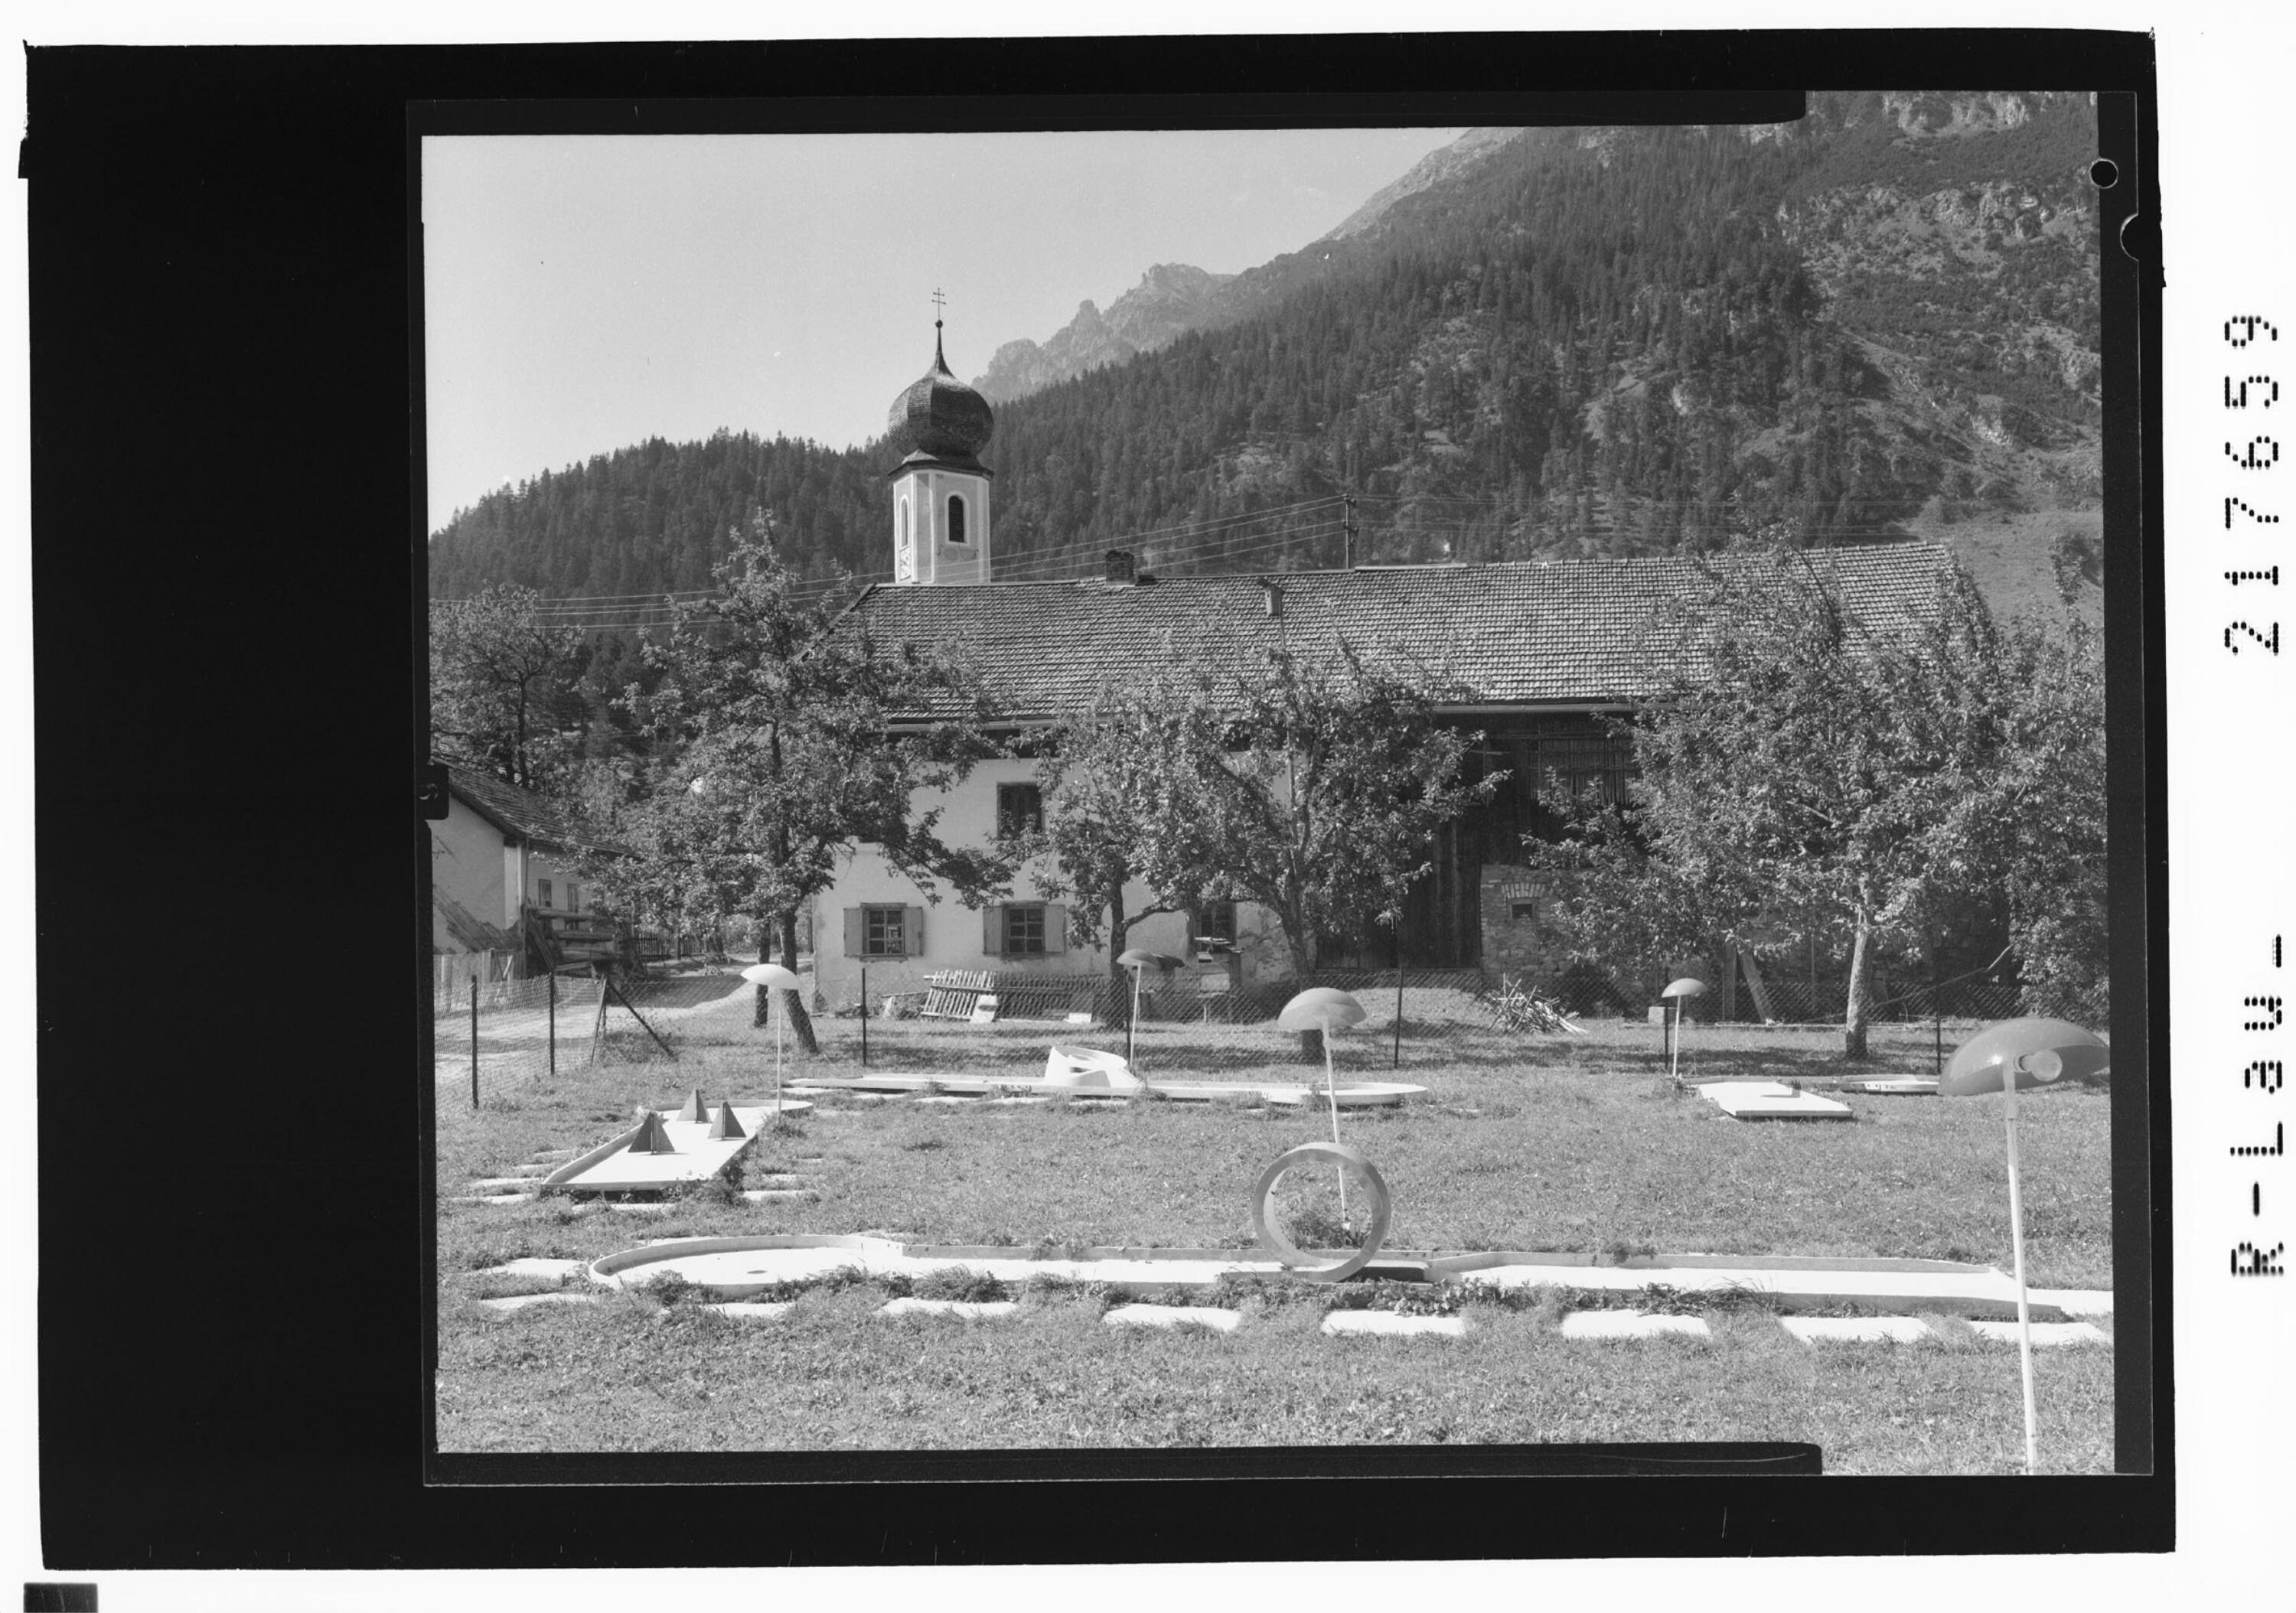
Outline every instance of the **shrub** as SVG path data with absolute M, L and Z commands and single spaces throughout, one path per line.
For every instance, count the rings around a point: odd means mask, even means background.
M 1001 1301 L 1009 1298 L 1005 1284 L 994 1274 L 965 1267 L 930 1272 L 914 1280 L 911 1291 L 922 1298 L 981 1303 Z

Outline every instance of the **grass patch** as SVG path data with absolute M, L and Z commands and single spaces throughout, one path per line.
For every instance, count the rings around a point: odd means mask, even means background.
M 1374 1339 L 1322 1339 L 1319 1306 L 1290 1306 L 1253 1317 L 1234 1334 L 1106 1327 L 1100 1321 L 1105 1297 L 1084 1286 L 1030 1285 L 1030 1320 L 1014 1329 L 931 1331 L 869 1326 L 876 1292 L 816 1293 L 771 1328 L 738 1325 L 691 1304 L 542 1307 L 476 1319 L 443 1337 L 439 1405 L 442 1445 L 455 1450 L 1019 1448 L 1705 1439 L 1807 1439 L 1822 1446 L 1829 1472 L 2017 1473 L 2022 1467 L 2021 1410 L 2014 1360 L 1996 1349 L 1941 1342 L 1809 1350 L 1760 1317 L 1732 1317 L 1712 1342 L 1676 1339 L 1594 1347 L 1557 1338 L 1536 1306 L 1475 1305 L 1473 1325 L 1439 1357 Z M 2111 1460 L 2111 1352 L 2053 1351 L 2041 1366 L 2041 1453 L 2050 1472 L 2108 1472 Z
M 929 1300 L 985 1303 L 1003 1301 L 1012 1297 L 1005 1283 L 994 1274 L 962 1267 L 937 1269 L 914 1277 L 904 1273 L 890 1273 L 879 1281 L 890 1298 L 913 1297 Z
M 492 1313 L 466 1301 L 537 1289 L 472 1273 L 526 1254 L 589 1261 L 658 1237 L 882 1232 L 919 1242 L 1005 1246 L 1040 1259 L 1084 1257 L 1093 1247 L 1250 1248 L 1250 1184 L 1279 1151 L 1329 1132 L 1321 1114 L 1226 1103 L 935 1107 L 853 1103 L 833 1096 L 787 1129 L 765 1128 L 726 1177 L 674 1196 L 661 1216 L 627 1216 L 562 1195 L 515 1206 L 439 1205 L 440 1437 L 451 1449 L 576 1449 L 1315 1443 L 1377 1439 L 1817 1438 L 1837 1471 L 2013 1471 L 2022 1463 L 2015 1371 L 1964 1327 L 1922 1344 L 1810 1352 L 1766 1319 L 1759 1297 L 1300 1281 L 1235 1276 L 1170 1299 L 1244 1310 L 1246 1327 L 1218 1339 L 1102 1327 L 1100 1311 L 1124 1295 L 1041 1274 L 1018 1286 L 1030 1310 L 1027 1327 L 897 1345 L 862 1324 L 887 1291 L 873 1282 L 809 1282 L 754 1296 L 801 1303 L 772 1329 L 738 1326 L 683 1298 Z M 1503 1060 L 1467 1040 L 1451 1062 L 1405 1066 L 1431 1098 L 1341 1128 L 1374 1156 L 1394 1196 L 1390 1248 L 1578 1250 L 1612 1263 L 1652 1252 L 2010 1260 L 1997 1106 L 1849 1094 L 1855 1123 L 1816 1127 L 1729 1121 L 1702 1100 L 1644 1101 L 1664 1063 L 1654 1030 L 1602 1024 L 1583 1043 L 1522 1042 Z M 682 1042 L 680 1061 L 609 1065 L 493 1093 L 477 1113 L 443 1092 L 435 1118 L 441 1199 L 546 1150 L 586 1150 L 699 1085 L 713 1101 L 764 1101 L 756 1048 Z M 2030 1277 L 2038 1287 L 2111 1286 L 2109 1104 L 2102 1090 L 2040 1093 L 2021 1110 Z M 2109 1469 L 2111 1352 L 2099 1348 L 2044 1357 L 2044 1442 L 2079 1471 Z M 1824 1079 L 1845 1074 L 1837 1036 L 1693 1027 L 1685 1072 Z M 1441 1369 L 1372 1340 L 1324 1339 L 1315 1331 L 1328 1306 L 1427 1305 L 1475 1319 Z M 1707 1315 L 1718 1336 L 1697 1358 L 1669 1339 L 1589 1348 L 1554 1335 L 1564 1310 L 1621 1305 Z M 688 1372 L 723 1387 L 769 1378 L 776 1393 L 726 1418 L 685 1416 Z M 1898 1074 L 1928 1071 L 1928 1028 L 1875 1028 L 1873 1066 Z M 794 1167 L 818 1183 L 819 1200 L 747 1204 L 740 1182 Z M 1382 1349 L 1380 1371 L 1332 1393 L 1326 1374 L 1336 1350 Z M 1341 1050 L 1341 1078 L 1388 1079 L 1356 1043 Z M 922 1297 L 980 1299 L 989 1292 L 959 1273 Z M 1257 1075 L 1294 1078 L 1277 1037 Z M 1295 1226 L 1295 1241 L 1349 1248 L 1349 1237 Z M 1712 1363 L 1759 1355 L 1744 1384 Z M 1653 1363 L 1643 1376 L 1603 1377 L 1627 1360 Z M 826 1058 L 791 1068 L 852 1072 Z

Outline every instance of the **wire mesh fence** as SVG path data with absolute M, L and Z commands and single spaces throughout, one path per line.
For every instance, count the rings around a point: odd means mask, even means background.
M 2032 1014 L 2055 1017 L 2101 1033 L 2110 1028 L 2110 993 L 2103 986 L 2089 990 L 2024 983 L 1983 971 L 1933 982 L 1908 970 L 1884 966 L 1876 969 L 1867 981 L 1867 1019 L 1878 1025 L 1933 1020 L 1988 1022 Z M 1726 990 L 1719 980 L 1707 980 L 1709 990 L 1683 1004 L 1689 1019 L 1775 1025 L 1840 1025 L 1845 1018 L 1849 982 L 1842 972 L 1764 976 L 1758 987 L 1743 977 Z M 1549 976 L 1530 978 L 1533 987 L 1574 1016 L 1641 1018 L 1657 1003 L 1661 981 L 1582 962 Z
M 500 950 L 433 954 L 433 1017 L 448 1014 L 467 1005 L 472 981 L 480 983 L 482 1003 L 490 1001 L 505 987 L 521 982 L 525 972 L 523 954 Z
M 466 976 L 457 994 L 434 990 L 433 1027 L 435 1078 L 440 1083 L 467 1077 L 475 1105 L 482 1090 L 546 1079 L 554 1072 L 586 1067 L 599 1052 L 594 1032 L 604 982 L 584 976 L 552 975 L 531 978 L 484 980 Z
M 824 1054 L 835 1044 L 871 1069 L 906 1073 L 1017 1071 L 1045 1061 L 1052 1045 L 1119 1053 L 1140 1074 L 1212 1076 L 1292 1065 L 1322 1067 L 1322 1052 L 1275 1023 L 1286 1001 L 1311 985 L 1335 987 L 1355 995 L 1367 1017 L 1334 1044 L 1350 1070 L 1364 1075 L 1521 1052 L 1495 996 L 1496 982 L 1477 970 L 1320 971 L 1307 978 L 1240 983 L 1218 973 L 1163 977 L 1146 970 L 1139 985 L 1103 976 L 960 975 L 954 971 L 872 968 L 865 995 L 822 1026 Z
M 1243 983 L 1220 974 L 1144 971 L 1138 985 L 1101 975 L 958 971 L 891 963 L 870 968 L 832 1000 L 808 983 L 804 1004 L 812 1046 L 775 1022 L 782 1003 L 732 970 L 575 976 L 484 984 L 435 1018 L 438 1079 L 469 1078 L 473 1095 L 606 1063 L 673 1062 L 690 1049 L 734 1048 L 767 1059 L 778 1041 L 793 1073 L 1024 1076 L 1044 1066 L 1053 1047 L 1117 1053 L 1144 1077 L 1234 1078 L 1247 1072 L 1305 1073 L 1323 1068 L 1320 1047 L 1275 1025 L 1284 1003 L 1312 985 L 1351 993 L 1367 1017 L 1332 1043 L 1342 1079 L 1411 1079 L 1411 1072 L 1464 1066 L 1518 1067 L 1551 1043 L 1554 1028 L 1538 1010 L 1554 1004 L 1590 1029 L 1607 1020 L 1647 1023 L 1657 1000 L 1648 981 L 1579 969 L 1548 979 L 1478 969 L 1323 970 L 1308 978 Z M 1934 1023 L 1939 1052 L 1991 1020 L 2045 1012 L 2099 1030 L 2108 1027 L 2103 994 L 2041 994 L 2006 981 L 1974 979 L 1891 990 L 1878 978 L 1870 1016 L 1876 1025 Z M 1842 1022 L 1843 982 L 1769 981 L 1763 1011 L 1742 990 L 1729 1015 L 1715 992 L 1683 1003 L 1691 1019 L 1838 1028 Z

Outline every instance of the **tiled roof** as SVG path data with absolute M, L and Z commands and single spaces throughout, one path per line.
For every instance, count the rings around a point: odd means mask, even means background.
M 1049 717 L 1082 708 L 1107 682 L 1139 681 L 1177 661 L 1215 673 L 1246 670 L 1268 648 L 1330 654 L 1342 639 L 1366 659 L 1466 705 L 1632 704 L 1687 659 L 1690 616 L 1714 594 L 1716 574 L 1773 563 L 1759 556 L 1713 556 L 1376 568 L 1337 571 L 1174 577 L 1136 585 L 1078 581 L 873 587 L 838 622 L 836 631 L 939 646 L 980 667 L 996 711 L 1010 718 Z M 1902 544 L 1809 552 L 1810 561 L 1833 577 L 1853 613 L 1872 625 L 1932 610 L 1948 564 L 1947 551 L 1931 544 Z M 1264 584 L 1271 580 L 1283 597 L 1280 616 L 1268 615 Z
M 451 793 L 504 831 L 551 848 L 565 851 L 594 851 L 627 856 L 632 849 L 581 818 L 523 789 L 461 764 L 447 765 Z

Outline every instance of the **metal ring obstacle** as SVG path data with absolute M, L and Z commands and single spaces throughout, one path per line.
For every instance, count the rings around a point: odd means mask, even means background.
M 1391 1217 L 1391 1202 L 1389 1186 L 1368 1156 L 1354 1145 L 1317 1141 L 1293 1147 L 1271 1163 L 1260 1175 L 1251 1195 L 1255 1236 L 1294 1274 L 1318 1281 L 1340 1281 L 1357 1272 L 1372 1259 L 1387 1236 Z M 1293 1167 L 1316 1161 L 1330 1161 L 1358 1172 L 1371 1200 L 1371 1224 L 1363 1243 L 1352 1256 L 1333 1263 L 1319 1263 L 1293 1245 L 1279 1230 L 1270 1212 L 1275 1188 L 1282 1177 Z

